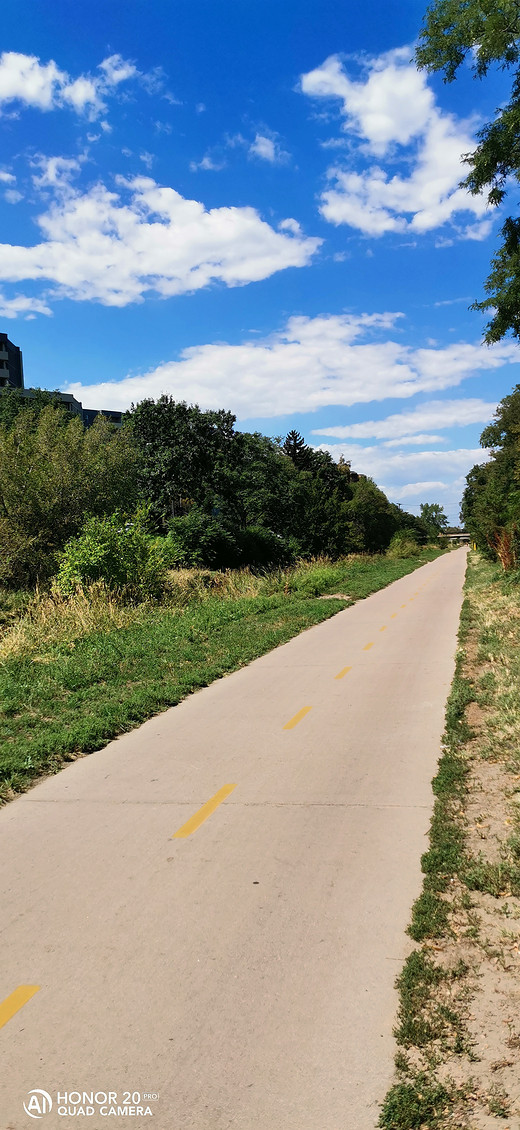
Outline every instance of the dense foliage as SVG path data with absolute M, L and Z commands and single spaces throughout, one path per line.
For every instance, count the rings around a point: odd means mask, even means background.
M 462 502 L 461 516 L 472 539 L 485 554 L 493 559 L 500 559 L 505 569 L 519 568 L 520 558 L 520 385 L 517 385 L 511 394 L 503 399 L 497 409 L 494 421 L 485 428 L 480 439 L 482 446 L 493 450 L 490 462 L 474 466 L 467 476 L 467 483 Z
M 135 594 L 139 574 L 147 594 L 158 588 L 161 571 L 168 567 L 199 565 L 215 568 L 284 566 L 298 557 L 384 551 L 398 530 L 406 528 L 424 543 L 432 526 L 392 504 L 370 478 L 356 474 L 343 459 L 336 464 L 328 453 L 310 448 L 295 430 L 282 441 L 235 430 L 235 417 L 227 411 L 201 411 L 198 407 L 163 396 L 157 401 L 145 400 L 128 412 L 120 430 L 100 415 L 89 429 L 45 392 L 30 400 L 10 393 L 0 395 L 0 584 L 22 587 L 54 577 L 62 592 L 70 591 L 75 584 L 101 579 Z
M 520 9 L 515 0 L 436 0 L 427 11 L 416 55 L 418 66 L 428 70 L 444 72 L 445 81 L 452 82 L 462 62 L 469 56 L 476 76 L 482 79 L 492 66 L 512 70 L 512 88 L 509 102 L 498 110 L 495 119 L 483 127 L 478 134 L 478 145 L 472 153 L 464 157 L 471 170 L 462 184 L 474 195 L 487 191 L 489 203 L 495 205 L 502 203 L 510 186 L 520 178 Z M 520 219 L 513 214 L 506 219 L 501 232 L 503 242 L 492 262 L 490 274 L 485 284 L 486 298 L 472 308 L 492 312 L 485 336 L 488 343 L 499 340 L 509 332 L 520 337 Z
M 48 576 L 54 571 L 57 553 L 71 536 L 78 532 L 87 516 L 111 513 L 118 508 L 133 509 L 137 501 L 136 455 L 131 433 L 124 429 L 117 431 L 103 416 L 98 416 L 91 428 L 85 429 L 79 417 L 70 417 L 64 408 L 45 403 L 35 406 L 28 404 L 0 423 L 0 583 L 21 587 Z M 1 394 L 0 405 L 13 406 L 8 394 Z
M 163 590 L 166 570 L 169 564 L 167 539 L 151 537 L 147 528 L 146 511 L 138 510 L 131 522 L 117 511 L 111 515 L 93 516 L 87 519 L 80 533 L 68 541 L 64 549 L 55 581 L 55 588 L 63 595 L 71 595 L 77 588 L 98 581 L 104 581 L 117 588 L 130 598 L 141 599 L 160 596 Z
M 448 518 L 444 510 L 439 504 L 433 503 L 420 504 L 420 517 L 426 526 L 429 538 L 434 539 L 447 529 L 448 525 Z
M 397 529 L 404 525 L 414 526 L 425 541 L 427 533 L 425 524 L 389 502 L 371 479 L 356 474 L 344 460 L 336 464 L 328 453 L 310 448 L 296 430 L 290 431 L 283 443 L 261 435 L 234 431 L 235 417 L 226 411 L 204 411 L 164 396 L 157 401 L 144 400 L 127 415 L 139 456 L 139 471 L 142 496 L 148 498 L 158 530 L 169 531 L 184 564 L 203 564 L 220 567 L 290 562 L 297 555 L 306 557 L 324 553 L 333 557 L 350 552 L 384 550 Z

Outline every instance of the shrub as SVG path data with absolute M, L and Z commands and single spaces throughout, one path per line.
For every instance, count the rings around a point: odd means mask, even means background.
M 420 548 L 418 544 L 418 535 L 416 530 L 406 528 L 398 530 L 392 537 L 387 552 L 387 556 L 394 558 L 398 558 L 411 557 L 420 555 Z
M 78 416 L 69 417 L 64 408 L 48 404 L 42 408 L 38 396 L 36 405 L 31 401 L 21 411 L 16 411 L 8 427 L 8 418 L 0 427 L 0 486 L 3 526 L 0 536 L 0 554 L 3 565 L 1 583 L 17 586 L 46 580 L 55 572 L 57 556 L 70 538 L 78 535 L 87 515 L 111 513 L 121 506 L 133 508 L 136 495 L 136 454 L 128 428 L 115 429 L 105 417 L 98 416 L 91 428 L 85 428 Z
M 169 524 L 169 532 L 164 542 L 169 567 L 186 567 L 201 566 L 213 569 L 237 568 L 243 566 L 279 566 L 291 563 L 296 557 L 296 544 L 294 539 L 282 537 L 271 530 L 259 525 L 253 525 L 231 529 L 226 526 L 217 518 L 207 515 L 197 507 L 193 507 L 186 515 L 172 519 Z
M 396 531 L 392 538 L 392 541 L 414 542 L 419 545 L 420 539 L 420 532 L 412 527 L 406 527 Z
M 79 588 L 97 581 L 103 581 L 108 588 L 117 589 L 130 599 L 160 596 L 164 586 L 167 566 L 164 539 L 153 537 L 146 531 L 146 512 L 141 510 L 129 521 L 119 511 L 109 516 L 88 518 L 80 534 L 68 541 L 61 555 L 61 563 L 53 586 L 63 595 L 69 595 Z
M 179 566 L 183 567 L 206 566 L 215 569 L 233 567 L 239 563 L 240 554 L 235 537 L 216 519 L 206 515 L 194 506 L 186 515 L 174 518 L 169 522 L 169 532 L 165 540 L 165 549 L 169 566 L 174 567 Z
M 511 571 L 516 569 L 519 561 L 520 541 L 520 536 L 517 524 L 513 521 L 508 527 L 504 527 L 497 529 L 489 540 L 490 547 L 494 550 L 496 556 L 500 562 L 504 571 Z
M 287 592 L 297 592 L 306 597 L 320 596 L 341 584 L 343 570 L 326 559 L 305 565 L 301 570 L 296 570 L 286 583 Z
M 294 538 L 285 538 L 269 529 L 259 526 L 249 526 L 238 532 L 237 541 L 241 557 L 241 564 L 245 566 L 283 566 L 293 563 L 297 555 L 298 545 Z
M 39 573 L 43 573 L 47 561 L 41 553 L 37 537 L 28 533 L 14 520 L 4 517 L 0 519 L 0 584 L 16 588 L 27 587 Z

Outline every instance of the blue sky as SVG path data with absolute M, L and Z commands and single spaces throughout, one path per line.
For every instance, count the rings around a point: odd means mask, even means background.
M 455 523 L 466 471 L 484 457 L 478 438 L 498 402 L 520 379 L 518 346 L 510 340 L 490 349 L 481 345 L 482 318 L 467 307 L 482 291 L 501 218 L 457 186 L 465 171 L 460 158 L 508 91 L 507 77 L 497 75 L 480 84 L 465 66 L 451 86 L 417 73 L 411 58 L 424 11 L 423 2 L 352 4 L 331 0 L 88 0 L 84 5 L 26 0 L 4 0 L 0 88 L 0 326 L 23 350 L 27 385 L 70 390 L 88 407 L 125 408 L 133 401 L 162 394 L 236 412 L 239 427 L 279 436 L 295 426 L 309 442 L 348 459 L 405 508 L 418 512 L 420 502 L 441 502 Z

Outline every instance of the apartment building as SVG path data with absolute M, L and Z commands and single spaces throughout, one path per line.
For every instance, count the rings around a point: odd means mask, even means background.
M 35 392 L 34 388 L 25 388 L 24 379 L 22 353 L 20 349 L 10 341 L 7 334 L 0 332 L 0 394 L 4 391 L 10 389 L 18 390 L 26 399 L 31 399 Z M 100 409 L 86 409 L 73 395 L 53 390 L 53 395 L 59 399 L 70 414 L 79 416 L 85 426 L 90 427 L 98 413 L 106 416 L 115 426 L 120 426 L 122 421 L 122 413 L 117 411 Z

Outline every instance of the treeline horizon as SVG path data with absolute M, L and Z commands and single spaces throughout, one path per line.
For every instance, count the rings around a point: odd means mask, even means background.
M 14 389 L 0 395 L 0 585 L 23 588 L 45 583 L 58 572 L 65 548 L 88 528 L 92 557 L 103 531 L 138 529 L 149 539 L 155 539 L 155 553 L 167 549 L 169 566 L 202 566 L 214 569 L 287 565 L 298 558 L 384 552 L 400 531 L 412 544 L 429 540 L 441 529 L 391 503 L 371 478 L 357 473 L 342 458 L 336 464 L 329 453 L 311 448 L 294 429 L 283 440 L 235 430 L 236 416 L 225 410 L 205 410 L 165 395 L 132 405 L 119 429 L 99 414 L 90 428 L 69 414 L 54 394 L 38 389 L 29 401 Z

